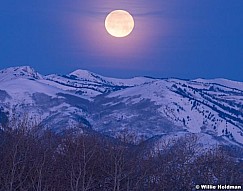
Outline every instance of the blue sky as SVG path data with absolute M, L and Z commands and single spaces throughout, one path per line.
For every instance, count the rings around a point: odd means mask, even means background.
M 186 79 L 203 78 L 225 78 L 243 81 L 243 0 L 237 0 L 155 0 L 151 1 L 139 0 L 125 0 L 121 1 L 107 0 L 98 0 L 94 1 L 86 0 L 51 0 L 34 1 L 30 0 L 10 0 L 0 2 L 0 68 L 24 65 L 30 65 L 43 74 L 57 73 L 66 74 L 76 69 L 86 69 L 107 76 L 120 77 L 124 78 L 136 76 L 173 77 Z M 125 9 L 133 15 L 135 22 L 135 28 L 131 35 L 125 38 L 114 38 L 105 31 L 104 20 L 107 14 L 116 9 Z

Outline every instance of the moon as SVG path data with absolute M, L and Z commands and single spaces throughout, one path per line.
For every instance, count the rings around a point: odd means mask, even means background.
M 134 20 L 131 14 L 128 12 L 124 10 L 114 10 L 108 14 L 105 20 L 105 27 L 108 33 L 114 37 L 119 37 L 117 38 L 129 36 L 128 35 L 133 31 L 135 25 Z

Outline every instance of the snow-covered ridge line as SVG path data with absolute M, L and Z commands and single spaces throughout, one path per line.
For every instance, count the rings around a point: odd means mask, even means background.
M 0 70 L 0 114 L 14 110 L 14 112 L 31 113 L 32 116 L 41 116 L 42 123 L 62 129 L 65 124 L 81 123 L 92 127 L 96 130 L 111 136 L 115 136 L 128 128 L 139 136 L 150 138 L 157 135 L 180 131 L 185 131 L 193 133 L 204 133 L 239 144 L 243 144 L 243 98 L 242 83 L 224 79 L 206 80 L 207 79 L 186 80 L 171 78 L 160 78 L 137 77 L 129 79 L 119 79 L 106 77 L 84 70 L 78 70 L 66 75 L 59 75 L 53 74 L 45 76 L 41 75 L 32 68 L 28 66 L 14 67 Z
M 0 70 L 0 81 L 9 80 L 13 79 L 14 78 L 21 77 L 25 78 L 27 77 L 35 79 L 43 79 L 43 76 L 36 71 L 32 68 L 29 66 L 21 66 L 19 67 L 11 67 L 6 69 Z
M 135 77 L 128 79 L 122 79 L 107 77 L 102 76 L 86 70 L 84 70 L 79 69 L 69 74 L 69 76 L 76 76 L 78 80 L 79 79 L 96 82 L 99 83 L 104 84 L 104 83 L 113 85 L 124 86 L 134 86 L 139 85 L 150 82 L 154 81 L 154 79 L 152 79 L 144 77 Z

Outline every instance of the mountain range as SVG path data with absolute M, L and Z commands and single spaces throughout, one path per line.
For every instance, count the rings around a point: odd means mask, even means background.
M 3 126 L 11 117 L 16 116 L 20 118 L 27 116 L 29 120 L 34 120 L 41 124 L 45 127 L 57 132 L 62 132 L 75 126 L 80 127 L 81 132 L 88 129 L 110 137 L 116 137 L 124 132 L 135 135 L 139 139 L 148 140 L 165 137 L 179 137 L 185 134 L 197 134 L 204 145 L 219 144 L 228 144 L 243 147 L 243 82 L 238 82 L 225 79 L 200 79 L 188 80 L 168 78 L 137 77 L 129 79 L 121 79 L 105 77 L 85 70 L 78 70 L 66 75 L 59 75 L 55 74 L 47 75 L 42 75 L 29 66 L 23 66 L 19 67 L 13 67 L 4 69 L 0 71 L 0 122 Z

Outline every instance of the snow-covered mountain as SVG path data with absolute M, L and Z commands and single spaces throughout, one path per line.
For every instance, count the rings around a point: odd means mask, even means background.
M 198 134 L 220 141 L 239 145 L 243 145 L 243 83 L 232 81 L 225 79 L 213 79 L 209 80 L 205 79 L 186 80 L 174 79 L 158 79 L 143 77 L 138 77 L 130 79 L 120 79 L 104 77 L 100 75 L 84 70 L 77 70 L 67 75 L 53 75 L 43 76 L 29 66 L 8 68 L 0 71 L 0 122 L 5 123 L 7 117 L 14 115 L 27 115 L 32 119 L 39 121 L 45 126 L 57 131 L 58 132 L 78 124 L 91 128 L 103 134 L 111 136 L 116 136 L 121 133 L 126 132 L 135 134 L 141 138 L 148 139 L 157 136 L 162 136 L 172 134 L 194 133 Z
M 128 87 L 132 87 L 137 86 L 151 82 L 154 80 L 147 78 L 143 77 L 139 77 L 130 79 L 120 79 L 104 77 L 100 75 L 90 72 L 86 70 L 77 70 L 67 75 L 49 75 L 44 78 L 48 81 L 46 81 L 47 84 L 66 90 L 73 92 L 76 94 L 84 95 L 87 98 L 91 98 L 101 94 L 108 93 L 119 90 L 124 89 Z

